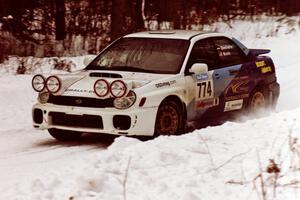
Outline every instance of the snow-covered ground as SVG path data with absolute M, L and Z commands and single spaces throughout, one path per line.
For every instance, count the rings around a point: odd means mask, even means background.
M 9 70 L 2 70 L 0 76 L 0 180 L 0 199 L 16 199 L 25 200 L 51 199 L 55 200 L 66 199 L 82 199 L 117 200 L 121 199 L 136 200 L 147 199 L 151 200 L 172 199 L 184 200 L 207 199 L 215 200 L 224 199 L 232 200 L 249 199 L 258 200 L 281 199 L 296 200 L 300 198 L 300 81 L 298 77 L 300 73 L 300 34 L 298 29 L 290 34 L 257 38 L 255 36 L 236 31 L 236 36 L 241 39 L 248 47 L 259 48 L 271 48 L 271 55 L 277 67 L 278 80 L 281 85 L 281 93 L 277 107 L 277 111 L 259 119 L 244 119 L 239 122 L 228 122 L 220 126 L 210 127 L 179 136 L 161 137 L 143 142 L 133 138 L 119 137 L 113 142 L 102 137 L 87 137 L 80 143 L 64 143 L 55 141 L 44 131 L 34 130 L 31 125 L 31 105 L 35 102 L 36 94 L 31 88 L 31 75 L 12 75 Z M 280 173 L 268 173 L 268 167 L 273 159 L 279 169 Z M 236 29 L 248 31 L 245 27 L 245 23 L 241 23 Z M 81 62 L 83 58 L 74 58 L 72 62 L 77 63 Z

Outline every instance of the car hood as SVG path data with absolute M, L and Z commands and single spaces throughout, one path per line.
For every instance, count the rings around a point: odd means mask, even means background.
M 61 85 L 61 89 L 54 95 L 73 96 L 81 96 L 95 98 L 95 97 L 99 98 L 94 91 L 94 86 L 95 82 L 99 79 L 105 79 L 109 84 L 116 80 L 121 80 L 125 83 L 127 87 L 127 91 L 138 88 L 142 87 L 147 84 L 153 81 L 169 77 L 175 75 L 161 74 L 155 74 L 135 72 L 106 71 L 83 71 L 79 72 L 70 74 L 55 75 L 60 79 Z M 109 94 L 102 98 L 109 98 L 113 95 Z

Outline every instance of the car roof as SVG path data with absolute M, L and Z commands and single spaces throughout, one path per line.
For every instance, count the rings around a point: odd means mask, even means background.
M 190 30 L 160 30 L 158 31 L 151 31 L 139 32 L 126 35 L 124 37 L 128 38 L 129 37 L 151 38 L 156 38 L 175 39 L 180 39 L 189 40 L 197 36 L 202 36 L 207 37 L 212 36 L 210 37 L 217 36 L 226 36 L 225 34 L 213 32 L 194 31 Z

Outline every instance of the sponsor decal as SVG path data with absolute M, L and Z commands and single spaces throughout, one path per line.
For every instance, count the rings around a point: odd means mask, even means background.
M 257 64 L 256 65 L 258 68 L 266 66 L 266 65 L 265 61 L 259 61 L 255 63 Z
M 264 73 L 272 72 L 272 68 L 269 66 L 265 67 L 262 67 L 261 69 L 261 73 L 265 74 Z
M 212 80 L 209 80 L 205 81 L 197 82 L 198 91 L 196 99 L 199 99 L 200 100 L 213 98 L 214 93 L 213 90 L 213 84 Z
M 196 77 L 197 81 L 207 80 L 208 78 L 208 74 L 207 73 L 204 73 L 200 74 L 196 74 Z
M 65 91 L 67 92 L 71 92 L 86 93 L 94 93 L 94 90 L 79 89 L 70 89 L 70 88 Z
M 249 94 L 239 94 L 241 95 L 237 95 L 225 97 L 225 100 L 230 101 L 240 99 L 248 98 L 249 96 Z
M 155 84 L 156 88 L 162 88 L 160 87 L 170 86 L 176 83 L 176 80 L 171 80 L 173 81 L 169 81 Z
M 217 49 L 218 51 L 218 53 L 220 57 L 224 57 L 232 55 L 231 51 L 233 51 L 231 50 L 235 48 L 233 46 L 228 44 L 229 45 L 219 45 Z
M 212 99 L 201 100 L 196 102 L 196 109 L 203 109 L 208 108 L 219 105 L 219 98 L 210 98 Z
M 267 66 L 265 62 L 266 61 L 258 61 L 257 63 L 256 61 L 256 66 L 259 68 L 261 68 L 261 72 L 262 74 L 270 72 L 272 72 L 272 70 L 271 66 Z
M 229 101 L 225 102 L 224 112 L 238 110 L 242 108 L 243 106 L 243 99 L 239 99 L 237 100 Z
M 224 94 L 225 92 L 225 100 L 233 100 L 245 98 L 249 97 L 249 95 L 248 93 L 250 88 L 249 83 L 249 77 L 247 76 L 241 76 L 243 77 L 238 77 L 232 80 L 231 84 L 226 88 Z
M 219 56 L 221 57 L 230 56 L 231 54 L 231 52 L 229 52 L 219 51 Z
M 196 74 L 196 78 L 197 80 L 195 89 L 196 89 L 195 93 L 196 97 L 196 101 L 213 99 L 214 97 L 214 87 L 212 78 L 210 73 L 199 73 L 201 74 Z
M 230 50 L 235 48 L 231 45 L 227 44 L 228 45 L 219 45 L 219 48 L 222 50 Z

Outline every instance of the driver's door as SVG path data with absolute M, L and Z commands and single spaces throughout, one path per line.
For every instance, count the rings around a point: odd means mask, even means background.
M 190 95 L 194 97 L 192 102 L 188 106 L 188 120 L 194 121 L 200 119 L 203 115 L 209 111 L 214 110 L 214 114 L 218 114 L 220 112 L 219 105 L 220 105 L 219 100 L 219 96 L 221 93 L 215 83 L 214 79 L 214 70 L 208 70 L 217 65 L 218 61 L 218 53 L 216 49 L 212 40 L 210 39 L 204 39 L 197 41 L 194 45 L 190 55 L 186 70 L 186 74 L 188 74 L 190 82 L 193 86 Z M 207 64 L 208 68 L 207 72 L 195 73 L 188 73 L 194 63 L 202 63 Z

